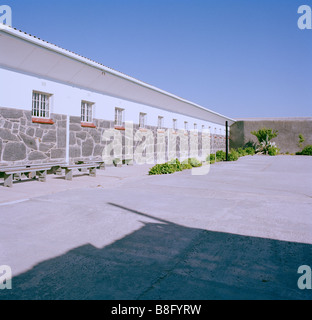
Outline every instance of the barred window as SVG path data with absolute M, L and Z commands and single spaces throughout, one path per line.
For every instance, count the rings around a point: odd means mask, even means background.
M 141 128 L 145 128 L 146 124 L 146 122 L 147 114 L 145 113 L 140 113 L 139 118 L 139 127 Z
M 160 116 L 158 116 L 158 129 L 163 129 L 164 123 L 164 117 Z
M 81 106 L 81 120 L 82 122 L 91 123 L 93 122 L 93 108 L 94 104 L 90 102 L 84 101 L 82 101 Z
M 124 109 L 119 108 L 115 108 L 115 125 L 118 126 L 123 126 L 124 120 Z
M 41 93 L 33 91 L 32 106 L 32 115 L 33 117 L 44 118 L 49 118 L 50 116 L 50 100 L 51 94 Z
M 173 130 L 177 130 L 177 119 L 173 119 Z

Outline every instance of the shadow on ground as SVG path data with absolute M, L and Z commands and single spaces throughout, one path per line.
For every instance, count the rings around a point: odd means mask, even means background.
M 12 279 L 13 290 L 0 290 L 0 300 L 14 299 L 33 300 L 41 299 L 68 300 L 102 299 L 107 300 L 169 300 L 256 299 L 312 299 L 311 290 L 298 290 L 297 283 L 299 276 L 297 272 L 299 265 L 311 263 L 312 245 L 237 235 L 185 227 L 149 216 L 145 214 L 113 204 L 110 205 L 144 216 L 155 219 L 157 223 L 145 223 L 141 229 L 106 247 L 98 249 L 89 244 L 74 249 L 61 256 L 42 262 L 30 270 Z

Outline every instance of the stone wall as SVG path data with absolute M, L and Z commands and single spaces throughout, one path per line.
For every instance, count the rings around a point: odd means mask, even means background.
M 66 133 L 67 115 L 51 114 L 54 124 L 45 124 L 33 123 L 30 111 L 16 109 L 0 108 L 0 164 L 15 165 L 32 163 L 32 164 L 52 162 L 64 162 L 66 158 Z M 70 162 L 102 159 L 103 149 L 112 141 L 104 141 L 102 137 L 105 130 L 114 128 L 114 122 L 105 120 L 95 119 L 94 122 L 95 128 L 82 127 L 80 117 L 71 116 L 69 119 L 69 154 Z M 218 150 L 225 150 L 225 137 L 217 135 L 211 135 L 211 153 L 214 153 Z M 154 161 L 157 162 L 157 127 L 151 126 L 145 128 L 153 133 L 154 153 Z M 121 130 L 120 133 L 122 137 L 122 158 L 125 159 L 125 131 Z M 133 152 L 139 145 L 146 144 L 143 129 L 141 141 L 134 141 Z M 201 131 L 195 139 L 198 138 L 199 156 L 201 155 L 202 140 Z M 180 137 L 177 137 L 176 146 L 177 156 L 180 157 Z M 165 149 L 167 152 L 168 144 L 168 136 L 164 133 Z M 188 153 L 190 156 L 190 146 L 191 132 L 186 137 L 189 146 Z M 140 127 L 134 123 L 134 135 Z M 166 152 L 166 161 L 171 160 Z
M 57 162 L 65 158 L 66 138 L 66 116 L 54 114 L 50 117 L 54 120 L 54 124 L 44 124 L 32 123 L 31 112 L 17 109 L 0 108 L 0 163 L 11 164 L 41 163 L 48 162 Z
M 299 134 L 303 135 L 305 139 L 303 146 L 310 144 L 312 144 L 312 118 L 286 118 L 284 119 L 253 119 L 239 120 L 231 126 L 230 135 L 230 148 L 236 148 L 241 147 L 249 141 L 257 142 L 257 138 L 251 134 L 251 131 L 257 131 L 263 127 L 270 128 L 274 130 L 278 130 L 278 136 L 271 141 L 276 143 L 282 153 L 294 153 L 302 149 L 298 146 Z

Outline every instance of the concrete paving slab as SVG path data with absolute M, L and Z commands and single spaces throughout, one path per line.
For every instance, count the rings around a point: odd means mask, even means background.
M 96 178 L 80 175 L 69 181 L 49 175 L 46 184 L 35 181 L 16 183 L 12 189 L 0 188 L 0 214 L 1 220 L 0 265 L 10 265 L 13 273 L 13 290 L 0 290 L 0 299 L 190 299 L 312 299 L 312 290 L 300 290 L 297 285 L 298 275 L 297 270 L 300 265 L 311 265 L 312 257 L 312 164 L 311 157 L 283 156 L 273 157 L 249 156 L 232 163 L 218 163 L 212 166 L 209 174 L 205 176 L 192 176 L 190 171 L 163 176 L 147 176 L 149 165 L 117 168 L 112 167 L 98 173 Z

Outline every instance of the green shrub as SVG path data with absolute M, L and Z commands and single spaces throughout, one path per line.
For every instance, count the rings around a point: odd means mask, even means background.
M 260 144 L 263 142 L 272 140 L 273 138 L 277 137 L 279 131 L 265 128 L 263 128 L 257 131 L 252 131 L 251 134 L 257 137 L 258 140 Z
M 189 158 L 188 160 L 188 164 L 192 166 L 193 167 L 201 167 L 202 165 L 202 163 L 198 160 L 195 158 Z
M 248 155 L 255 155 L 255 149 L 252 147 L 248 147 L 244 149 L 244 150 L 247 156 Z
M 302 147 L 302 146 L 305 140 L 304 136 L 301 134 L 299 134 L 298 139 L 298 145 L 301 149 Z
M 169 166 L 170 164 L 176 173 L 176 171 L 178 172 L 183 170 L 181 162 L 177 159 L 173 160 L 172 159 L 169 163 Z
M 306 148 L 305 146 L 301 152 L 297 152 L 296 155 L 307 155 L 311 156 L 312 154 L 312 145 L 307 145 Z
M 280 149 L 274 145 L 270 145 L 272 146 L 269 146 L 267 151 L 270 156 L 275 156 L 279 154 Z
M 239 158 L 239 152 L 234 149 L 232 149 L 230 153 L 228 155 L 228 161 L 237 161 Z
M 170 174 L 174 173 L 176 171 L 173 165 L 172 165 L 168 163 L 163 163 L 165 164 L 158 164 L 154 166 L 154 167 L 150 169 L 149 174 L 150 175 L 155 175 Z
M 186 169 L 191 169 L 194 167 L 198 167 L 203 166 L 201 162 L 195 158 L 191 158 L 186 160 L 185 159 L 182 163 L 177 159 L 175 159 L 163 164 L 158 164 L 153 167 L 150 169 L 148 174 L 151 175 L 174 174 L 172 173 L 182 171 Z
M 209 162 L 211 163 L 209 164 L 211 164 L 215 163 L 216 159 L 216 155 L 214 154 L 209 154 L 211 155 L 207 157 L 206 161 Z
M 216 152 L 216 161 L 218 162 L 227 160 L 226 159 L 226 152 L 225 152 L 221 150 L 220 150 Z

